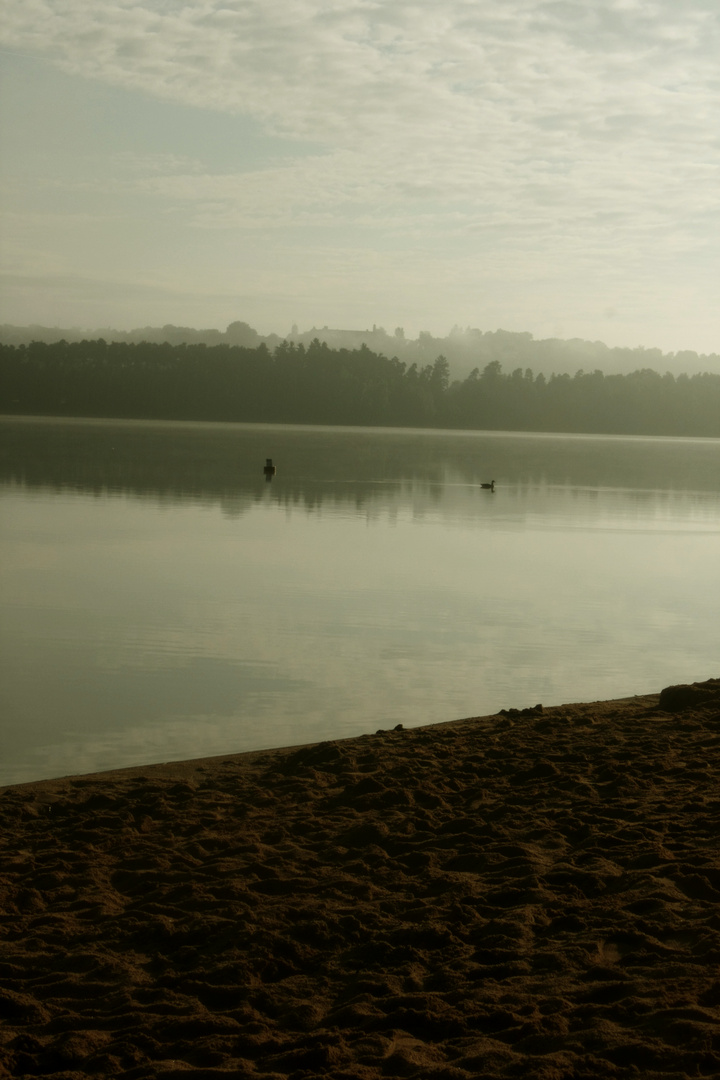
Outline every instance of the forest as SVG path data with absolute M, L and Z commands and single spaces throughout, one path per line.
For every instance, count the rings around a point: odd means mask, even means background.
M 720 374 L 665 374 L 646 368 L 627 374 L 604 374 L 600 371 L 537 375 L 528 367 L 505 372 L 497 359 L 475 368 L 463 380 L 451 380 L 449 363 L 442 354 L 423 366 L 387 356 L 368 347 L 334 348 L 316 339 L 307 345 L 283 340 L 272 349 L 267 346 L 108 342 L 103 339 L 0 346 L 0 410 L 3 414 L 244 422 L 429 427 L 462 429 L 720 437 Z
M 532 333 L 456 326 L 445 336 L 435 336 L 428 331 L 420 331 L 414 339 L 399 326 L 391 334 L 381 326 L 355 330 L 316 326 L 301 331 L 295 323 L 287 333 L 262 335 L 245 321 L 233 321 L 224 331 L 214 328 L 201 329 L 170 324 L 139 327 L 132 330 L 63 328 L 34 324 L 26 326 L 0 324 L 0 344 L 18 345 L 36 342 L 56 343 L 62 340 L 75 343 L 88 339 L 135 344 L 205 345 L 210 346 L 226 345 L 256 348 L 263 343 L 272 351 L 284 341 L 308 348 L 316 339 L 336 350 L 356 350 L 365 344 L 371 351 L 387 356 L 395 356 L 409 367 L 415 362 L 421 369 L 442 354 L 448 361 L 453 379 L 465 379 L 476 366 L 482 370 L 491 361 L 498 361 L 506 371 L 531 368 L 535 374 L 574 374 L 580 369 L 587 371 L 601 370 L 606 374 L 627 374 L 643 368 L 674 374 L 708 372 L 720 374 L 720 357 L 717 353 L 699 354 L 691 350 L 663 352 L 658 348 L 609 346 L 601 341 L 556 338 L 536 339 Z

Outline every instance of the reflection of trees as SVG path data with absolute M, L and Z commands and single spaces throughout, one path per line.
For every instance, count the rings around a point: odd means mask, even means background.
M 220 505 L 227 514 L 235 517 L 261 501 L 312 510 L 327 506 L 370 508 L 416 499 L 430 505 L 452 486 L 475 488 L 493 478 L 509 492 L 543 490 L 553 486 L 582 489 L 604 487 L 632 489 L 636 493 L 716 491 L 718 444 L 712 441 L 638 440 L 468 433 L 332 429 L 108 421 L 26 420 L 17 418 L 0 421 L 0 482 L 26 487 L 145 497 L 164 502 L 197 501 Z M 261 469 L 268 455 L 278 464 L 278 476 L 267 485 Z

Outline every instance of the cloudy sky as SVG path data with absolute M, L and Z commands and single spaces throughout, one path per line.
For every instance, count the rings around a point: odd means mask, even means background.
M 266 332 L 315 325 L 447 333 L 454 324 L 679 350 L 720 351 L 720 5 L 714 0 L 131 0 L 5 0 L 2 22 L 2 280 L 0 321 L 86 327 L 176 324 L 220 328 L 239 318 Z

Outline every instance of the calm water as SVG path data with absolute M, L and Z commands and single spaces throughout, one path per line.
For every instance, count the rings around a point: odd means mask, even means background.
M 293 744 L 496 712 L 499 708 L 612 698 L 720 675 L 720 441 L 135 423 L 7 420 L 0 421 L 0 784 L 130 765 Z M 265 484 L 261 465 L 272 454 L 279 472 Z M 494 494 L 479 487 L 493 478 L 498 483 Z

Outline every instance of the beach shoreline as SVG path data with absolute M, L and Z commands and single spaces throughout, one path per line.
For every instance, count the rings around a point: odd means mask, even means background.
M 288 755 L 329 743 L 350 744 L 361 739 L 372 738 L 380 734 L 388 734 L 395 730 L 412 731 L 429 731 L 454 728 L 467 724 L 479 724 L 485 721 L 492 721 L 504 715 L 531 714 L 533 709 L 503 710 L 497 713 L 436 722 L 411 728 L 400 725 L 396 728 L 378 729 L 374 732 L 344 737 L 334 740 L 324 740 L 244 751 L 210 755 L 206 757 L 191 758 L 147 763 L 73 774 L 29 780 L 4 785 L 0 784 L 0 798 L 4 793 L 15 790 L 40 791 L 76 781 L 93 781 L 130 779 L 151 770 L 159 776 L 184 778 L 200 769 L 230 762 L 250 767 L 261 758 Z M 650 707 L 658 702 L 660 694 L 647 694 L 587 703 L 579 703 L 543 708 L 548 714 L 554 709 L 570 709 L 589 705 L 622 707 L 626 704 L 643 701 Z
M 519 710 L 328 742 L 37 781 L 0 788 L 0 1076 L 109 1077 L 264 1077 L 273 1080 L 374 1080 L 392 1076 L 463 1080 L 476 1076 L 557 1078 L 715 1075 L 720 1063 L 720 679 L 636 697 Z

